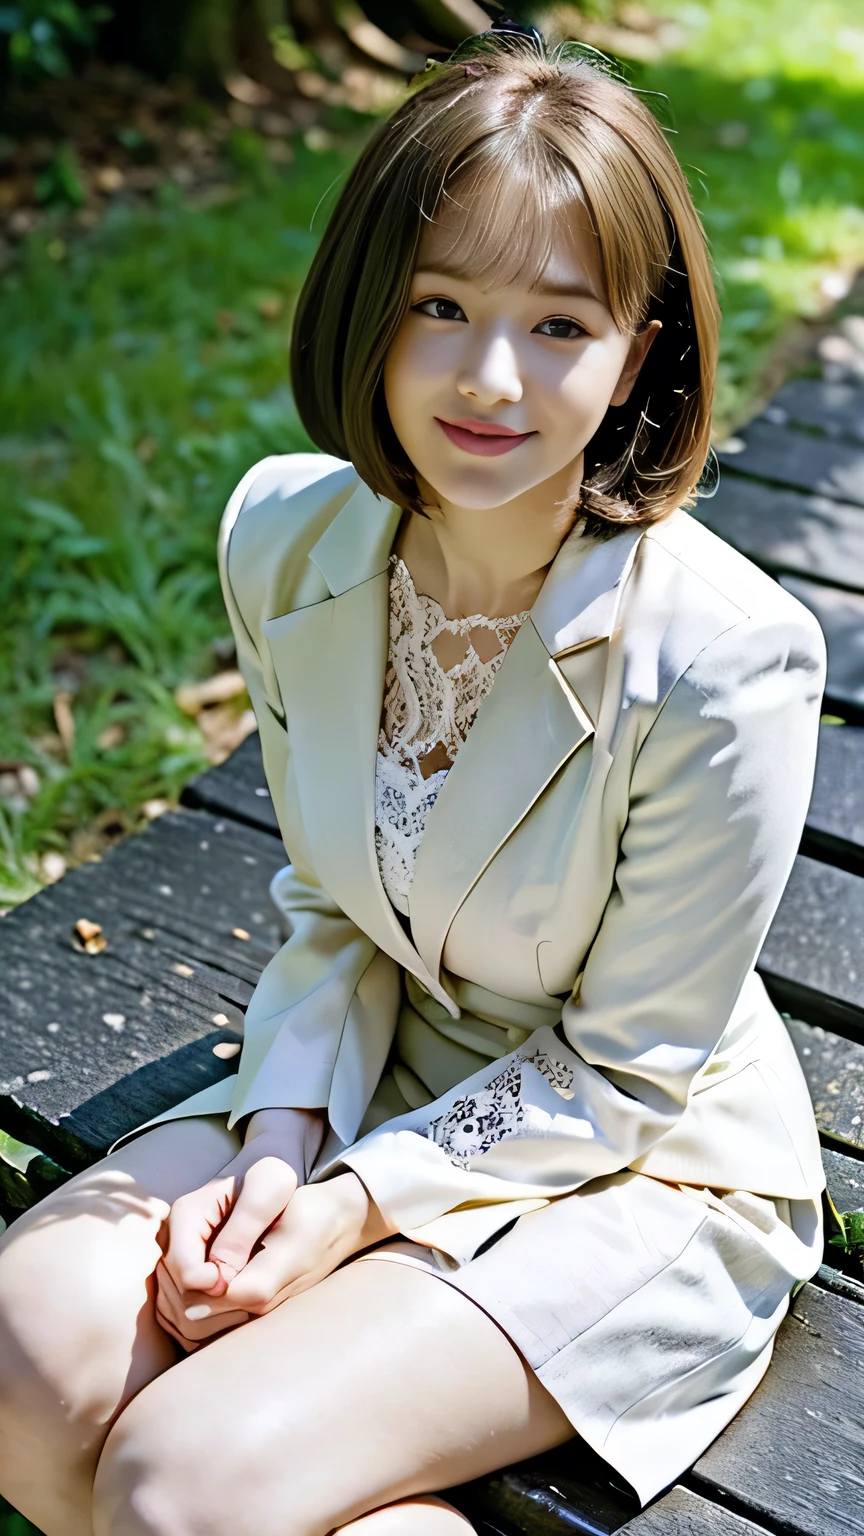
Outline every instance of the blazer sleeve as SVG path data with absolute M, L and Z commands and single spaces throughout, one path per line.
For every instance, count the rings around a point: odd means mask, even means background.
M 572 1096 L 562 1100 L 527 1063 L 521 1069 L 533 1105 L 554 1106 L 546 1116 L 525 1114 L 524 1121 L 466 1167 L 453 1163 L 413 1113 L 370 1134 L 343 1155 L 399 1229 L 422 1239 L 424 1225 L 467 1204 L 559 1195 L 633 1164 L 673 1127 L 686 1108 L 691 1083 L 720 1040 L 778 906 L 800 841 L 812 787 L 826 660 L 822 632 L 804 607 L 784 601 L 771 621 L 744 618 L 704 649 L 673 687 L 636 756 L 616 872 L 605 912 L 572 994 L 564 1003 L 561 1030 L 569 1047 Z M 424 1109 L 429 1126 L 462 1095 L 490 1085 L 489 1072 Z M 500 1078 L 507 1073 L 519 1052 L 494 1065 Z M 498 1225 L 510 1219 L 504 1204 Z
M 258 724 L 264 767 L 291 866 L 279 876 L 279 905 L 293 931 L 264 969 L 252 994 L 245 1016 L 244 1043 L 232 1099 L 229 1127 L 256 1110 L 269 1107 L 327 1108 L 336 1058 L 348 1014 L 368 1006 L 363 986 L 373 979 L 373 995 L 379 999 L 381 957 L 376 944 L 345 915 L 318 881 L 309 853 L 284 809 L 286 779 L 290 772 L 290 740 L 277 685 L 262 660 L 263 645 L 252 599 L 242 597 L 231 557 L 231 536 L 239 517 L 252 516 L 278 461 L 270 458 L 255 466 L 238 485 L 223 514 L 218 538 L 218 565 L 226 608 L 236 642 L 237 658 Z M 302 486 L 322 472 L 313 455 L 295 455 L 286 470 Z M 262 560 L 273 558 L 271 551 L 262 553 Z

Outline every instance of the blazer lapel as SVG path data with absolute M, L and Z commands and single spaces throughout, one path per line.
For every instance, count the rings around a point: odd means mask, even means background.
M 417 857 L 409 901 L 413 938 L 431 973 L 438 978 L 447 934 L 457 911 L 494 856 L 568 759 L 591 741 L 599 746 L 592 771 L 605 771 L 609 763 L 608 742 L 617 712 L 621 679 L 617 625 L 621 596 L 642 532 L 629 529 L 606 542 L 582 541 L 575 530 L 561 547 L 531 611 L 511 645 L 431 810 Z
M 410 898 L 412 942 L 399 920 L 381 883 L 374 840 L 375 769 L 389 637 L 389 557 L 402 512 L 360 483 L 309 553 L 332 593 L 329 599 L 262 621 L 291 730 L 291 754 L 304 825 L 322 883 L 340 907 L 387 953 L 417 977 L 429 993 L 455 1017 L 460 1012 L 439 978 L 443 947 L 454 916 L 481 874 L 565 762 L 588 742 L 593 742 L 595 765 L 608 766 L 609 737 L 617 712 L 621 681 L 617 621 L 620 598 L 642 533 L 629 529 L 604 542 L 581 538 L 577 526 L 558 551 L 530 614 L 513 641 L 433 806 L 418 854 Z
M 459 1013 L 406 934 L 381 884 L 374 839 L 374 802 L 377 747 L 389 637 L 389 591 L 388 558 L 402 512 L 396 504 L 382 501 L 362 482 L 309 554 L 334 594 L 325 601 L 262 621 L 262 630 L 268 643 L 291 731 L 291 755 L 304 826 L 322 884 L 345 913 L 387 953 L 412 972 L 449 1011 Z

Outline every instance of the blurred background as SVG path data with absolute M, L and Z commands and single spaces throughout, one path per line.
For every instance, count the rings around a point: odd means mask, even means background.
M 593 0 L 547 5 L 449 0 L 230 0 L 20 0 L 0 5 L 0 614 L 0 911 L 10 908 L 167 810 L 193 773 L 223 760 L 254 725 L 234 656 L 216 572 L 215 535 L 225 499 L 244 471 L 265 454 L 308 447 L 287 386 L 287 351 L 294 298 L 344 177 L 376 120 L 397 105 L 415 72 L 503 14 L 539 25 L 549 38 L 578 38 L 609 55 L 650 99 L 671 136 L 710 239 L 724 318 L 714 431 L 721 446 L 813 352 L 814 341 L 862 301 L 854 277 L 864 264 L 864 0 Z

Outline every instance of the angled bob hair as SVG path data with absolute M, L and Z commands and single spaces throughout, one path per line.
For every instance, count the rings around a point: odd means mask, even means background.
M 597 238 L 612 316 L 621 333 L 634 334 L 656 316 L 663 322 L 625 405 L 611 408 L 586 448 L 579 504 L 588 532 L 603 537 L 621 523 L 645 525 L 659 521 L 678 506 L 690 506 L 710 453 L 710 422 L 720 320 L 705 236 L 681 169 L 656 119 L 633 88 L 572 44 L 551 48 L 539 37 L 485 32 L 412 81 L 406 101 L 369 138 L 332 211 L 295 309 L 291 345 L 291 381 L 301 421 L 320 450 L 350 461 L 374 492 L 418 513 L 424 512 L 413 467 L 395 435 L 384 400 L 384 359 L 406 309 L 424 220 L 434 219 L 444 197 L 462 197 L 477 217 L 466 217 L 455 255 L 466 278 L 503 286 L 520 276 L 535 283 L 549 255 L 557 219 L 586 210 Z

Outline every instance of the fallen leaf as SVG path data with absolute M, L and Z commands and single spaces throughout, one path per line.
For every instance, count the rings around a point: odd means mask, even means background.
M 278 294 L 264 295 L 257 304 L 257 311 L 261 317 L 270 320 L 278 319 L 284 311 L 284 299 Z
M 112 194 L 120 190 L 124 184 L 124 173 L 118 166 L 107 165 L 98 169 L 95 175 L 95 182 L 99 189 L 108 194 Z
M 242 940 L 250 940 L 250 933 L 244 929 L 239 927 L 232 928 L 232 935 L 236 938 Z
M 75 925 L 72 936 L 72 943 L 75 948 L 89 954 L 99 954 L 107 947 L 107 941 L 99 924 L 94 923 L 87 919 L 81 918 Z
M 243 693 L 246 685 L 241 672 L 237 669 L 229 669 L 217 673 L 209 678 L 199 682 L 180 686 L 174 693 L 175 702 L 184 713 L 191 716 L 198 715 L 205 706 L 227 702 Z
M 141 810 L 148 820 L 154 820 L 161 816 L 171 809 L 171 802 L 165 799 L 155 798 L 142 803 Z
M 109 750 L 123 743 L 126 739 L 126 727 L 118 722 L 112 722 L 97 736 L 97 744 L 100 750 Z
M 250 708 L 238 713 L 230 704 L 209 707 L 199 715 L 198 722 L 205 744 L 206 755 L 210 763 L 215 766 L 223 762 L 257 726 L 255 714 Z
M 68 756 L 74 744 L 75 732 L 75 724 L 71 705 L 72 693 L 67 691 L 59 691 L 54 695 L 53 706 L 54 717 L 58 733 Z
M 39 870 L 40 878 L 47 884 L 55 883 L 65 874 L 67 866 L 66 861 L 62 854 L 56 851 L 48 851 L 41 856 L 39 863 Z

